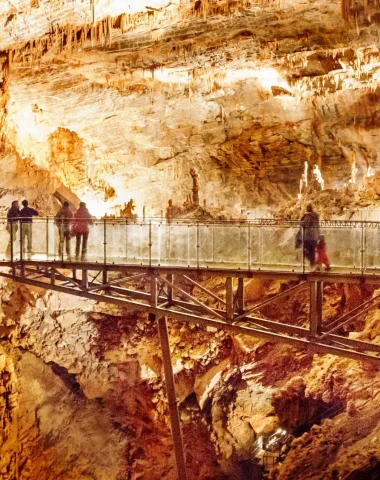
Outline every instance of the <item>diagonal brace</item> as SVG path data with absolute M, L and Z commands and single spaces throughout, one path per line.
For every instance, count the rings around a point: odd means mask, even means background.
M 247 316 L 256 311 L 261 309 L 263 307 L 275 302 L 281 298 L 287 297 L 288 296 L 292 294 L 296 290 L 305 288 L 307 283 L 306 281 L 303 282 L 285 291 L 280 293 L 269 299 L 253 307 L 249 310 L 243 314 L 239 316 L 234 318 L 235 322 L 243 319 Z
M 220 302 L 224 305 L 226 305 L 226 301 L 225 301 L 213 293 L 209 290 L 204 287 L 189 277 L 185 275 L 182 275 L 182 277 L 194 285 L 198 288 L 205 293 L 206 293 L 215 299 Z
M 186 297 L 190 299 L 195 303 L 203 308 L 206 312 L 211 314 L 219 318 L 224 320 L 224 317 L 215 311 L 211 308 L 205 305 L 200 301 L 195 298 L 179 287 L 170 282 L 165 278 L 159 276 L 159 280 L 164 282 L 172 288 L 178 291 L 184 295 Z
M 326 327 L 330 330 L 325 331 L 319 338 L 323 338 L 335 332 L 345 325 L 351 322 L 359 316 L 365 313 L 374 307 L 380 304 L 380 294 L 363 303 L 346 314 L 335 320 Z

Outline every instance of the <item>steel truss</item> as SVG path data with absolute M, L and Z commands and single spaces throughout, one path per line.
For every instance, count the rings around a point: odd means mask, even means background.
M 380 284 L 380 277 L 375 275 L 347 275 L 337 274 L 251 271 L 212 269 L 186 269 L 179 267 L 161 267 L 155 268 L 140 266 L 78 263 L 21 261 L 4 263 L 0 265 L 8 271 L 0 271 L 0 275 L 22 283 L 70 294 L 93 300 L 116 304 L 134 310 L 142 310 L 156 320 L 160 339 L 178 480 L 188 480 L 186 469 L 186 460 L 171 357 L 167 324 L 167 318 L 209 326 L 237 334 L 243 334 L 287 344 L 316 352 L 333 354 L 380 364 L 380 345 L 352 339 L 338 332 L 361 315 L 380 304 L 379 295 L 357 307 L 350 312 L 327 324 L 323 325 L 323 281 L 349 283 Z M 264 308 L 275 304 L 302 289 L 309 289 L 310 312 L 308 325 L 304 327 L 267 319 L 259 312 Z M 247 310 L 245 302 L 245 280 L 254 277 L 273 279 L 286 279 L 299 283 Z M 206 288 L 196 280 L 199 275 L 224 278 L 224 291 L 218 296 Z M 206 303 L 204 297 L 212 300 L 212 306 Z
M 144 311 L 159 318 L 165 317 L 184 322 L 189 322 L 227 331 L 232 333 L 249 335 L 321 353 L 328 353 L 361 360 L 368 360 L 380 364 L 380 345 L 363 341 L 350 339 L 342 329 L 370 310 L 380 305 L 380 296 L 377 296 L 330 323 L 323 323 L 323 281 L 355 283 L 380 283 L 380 276 L 340 275 L 317 273 L 304 274 L 273 272 L 250 272 L 206 269 L 202 270 L 164 267 L 152 268 L 141 266 L 126 266 L 99 264 L 43 262 L 37 265 L 32 261 L 27 262 L 14 262 L 11 272 L 0 272 L 1 275 L 19 282 L 74 295 L 93 300 L 120 305 L 130 309 Z M 309 289 L 310 314 L 308 325 L 302 326 L 280 322 L 266 317 L 260 313 L 262 309 L 280 302 L 300 289 Z M 278 278 L 299 281 L 297 285 L 282 292 L 277 295 L 250 308 L 246 307 L 244 298 L 246 279 L 251 277 Z M 201 285 L 197 279 L 198 275 L 222 278 L 224 287 L 222 294 L 217 295 Z

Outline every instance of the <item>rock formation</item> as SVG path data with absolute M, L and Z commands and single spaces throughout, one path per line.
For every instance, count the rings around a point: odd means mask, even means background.
M 352 216 L 355 211 L 378 204 L 380 194 L 378 145 L 380 137 L 380 55 L 379 51 L 380 5 L 378 0 L 95 0 L 1 0 L 0 7 L 0 210 L 3 215 L 12 200 L 27 196 L 42 214 L 54 214 L 64 199 L 76 206 L 83 199 L 95 215 L 117 215 L 133 197 L 137 216 L 160 216 L 169 201 L 180 207 L 191 189 L 191 168 L 202 180 L 193 184 L 193 203 L 233 218 L 256 209 L 297 220 L 308 201 L 313 201 L 324 218 Z M 88 480 L 175 480 L 176 474 L 156 324 L 144 315 L 1 280 L 0 295 L 0 420 L 2 424 L 0 474 L 3 480 Z M 252 477 L 252 448 L 259 439 L 283 430 L 292 436 L 281 453 L 281 461 L 270 473 L 272 479 L 379 478 L 379 374 L 373 366 L 194 326 L 170 322 L 170 339 L 183 429 L 189 480 L 240 480 Z M 332 284 L 325 287 L 326 318 L 334 319 L 377 293 L 367 287 Z M 305 297 L 299 291 L 269 313 L 277 319 L 305 323 L 308 315 Z M 356 322 L 350 336 L 379 342 L 378 309 Z M 289 285 L 251 280 L 247 288 L 248 306 L 270 297 Z M 314 190 L 306 185 L 315 167 L 325 186 Z M 199 278 L 200 283 L 217 294 L 219 281 Z M 301 199 L 296 199 L 303 173 Z

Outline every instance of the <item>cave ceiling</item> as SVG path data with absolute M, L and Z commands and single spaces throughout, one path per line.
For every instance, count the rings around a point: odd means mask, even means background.
M 288 185 L 290 194 L 295 192 L 305 162 L 318 163 L 330 186 L 346 181 L 354 170 L 364 177 L 369 168 L 380 167 L 377 150 L 379 129 L 380 65 L 379 52 L 380 6 L 378 0 L 194 0 L 129 0 L 44 1 L 38 0 L 0 0 L 0 46 L 3 69 L 2 135 L 18 156 L 40 168 L 53 172 L 66 187 L 83 197 L 90 185 L 94 195 L 110 187 L 116 191 L 120 203 L 133 194 L 142 205 L 148 195 L 153 204 L 163 202 L 162 185 L 166 186 L 174 198 L 180 198 L 190 181 L 186 177 L 191 164 L 203 171 L 205 197 L 221 189 L 222 183 L 230 185 L 232 205 L 240 202 L 235 192 L 240 188 L 241 197 L 264 203 L 277 193 L 264 188 L 266 184 Z

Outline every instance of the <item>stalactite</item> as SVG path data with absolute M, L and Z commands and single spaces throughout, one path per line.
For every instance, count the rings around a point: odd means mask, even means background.
M 6 140 L 5 125 L 7 105 L 8 99 L 9 97 L 8 88 L 10 73 L 10 67 L 11 63 L 10 58 L 10 51 L 5 54 L 5 59 L 2 65 L 2 80 L 0 83 L 0 153 L 4 155 L 6 148 Z
M 350 0 L 341 0 L 341 15 L 344 20 L 347 21 L 349 20 L 350 14 L 349 10 L 350 4 Z

